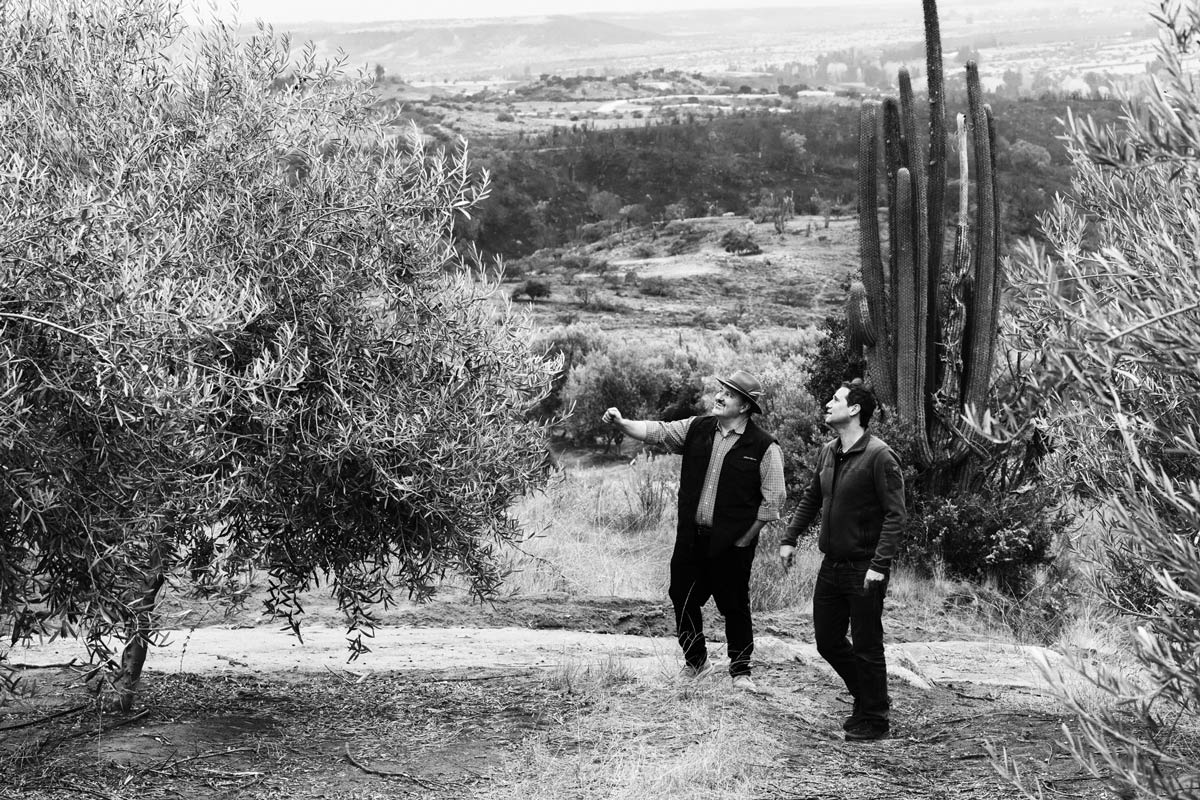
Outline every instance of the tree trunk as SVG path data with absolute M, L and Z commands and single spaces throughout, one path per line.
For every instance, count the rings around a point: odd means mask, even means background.
M 129 607 L 126 622 L 125 645 L 122 652 L 120 668 L 114 677 L 112 686 L 116 694 L 113 705 L 117 711 L 128 712 L 131 708 L 147 654 L 151 636 L 154 630 L 154 613 L 157 603 L 157 596 L 165 580 L 160 552 L 156 550 L 152 558 L 153 569 L 147 574 L 143 592 Z

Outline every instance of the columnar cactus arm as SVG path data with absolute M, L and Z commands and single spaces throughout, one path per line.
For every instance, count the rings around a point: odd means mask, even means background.
M 1000 194 L 998 184 L 998 175 L 996 167 L 997 149 L 996 145 L 997 137 L 995 119 L 990 105 L 984 104 L 984 110 L 987 121 L 989 140 L 989 159 L 988 164 L 990 171 L 989 182 L 992 188 L 993 204 L 992 208 L 993 216 L 994 267 L 993 272 L 995 301 L 998 309 L 1002 299 L 1005 280 L 1003 265 L 998 244 L 1001 227 L 1000 216 Z
M 858 178 L 859 247 L 863 282 L 867 290 L 872 322 L 878 331 L 883 329 L 878 315 L 884 313 L 884 280 L 878 216 L 878 103 L 868 99 L 861 104 L 859 121 Z
M 926 326 L 927 392 L 931 397 L 937 386 L 942 335 L 939 316 L 939 292 L 944 254 L 945 199 L 946 181 L 946 128 L 944 90 L 943 57 L 936 0 L 923 0 L 926 49 L 927 91 L 929 102 L 929 139 L 928 166 L 924 188 L 927 278 L 924 306 L 926 310 Z
M 963 407 L 983 408 L 988 396 L 997 337 L 999 292 L 997 235 L 998 201 L 995 189 L 993 144 L 988 119 L 988 111 L 983 104 L 977 65 L 972 61 L 967 64 L 968 105 L 971 121 L 976 178 L 976 260 L 971 302 L 968 308 L 970 325 L 963 342 L 964 367 L 963 390 L 960 401 Z
M 930 272 L 928 238 L 927 176 L 923 153 L 916 132 L 916 117 L 911 82 L 902 70 L 900 88 L 901 123 L 908 150 L 908 160 L 913 190 L 913 208 L 912 233 L 914 240 L 914 279 L 916 283 L 914 304 L 911 308 L 898 304 L 896 313 L 915 315 L 916 325 L 916 351 L 922 355 L 919 374 L 921 398 L 925 396 L 925 379 L 928 361 L 928 280 Z
M 907 166 L 906 154 L 907 150 L 902 131 L 901 112 L 898 100 L 892 96 L 884 100 L 883 110 L 884 114 L 883 126 L 885 165 L 888 189 L 887 199 L 889 211 L 895 208 L 896 198 L 896 172 L 902 167 Z M 897 290 L 896 280 L 898 271 L 896 261 L 898 246 L 895 214 L 888 213 L 889 249 L 888 294 L 894 300 Z M 888 326 L 889 331 L 895 331 L 894 301 L 889 311 Z M 890 402 L 894 406 L 894 396 Z
M 899 84 L 899 106 L 901 126 L 900 149 L 900 165 L 912 170 L 915 158 L 919 163 L 921 157 L 919 140 L 916 140 L 913 108 L 915 103 L 910 74 L 906 67 L 901 67 L 898 74 Z
M 920 392 L 916 378 L 917 326 L 914 313 L 917 289 L 915 240 L 912 234 L 914 214 L 913 190 L 911 174 L 907 167 L 897 171 L 897 202 L 893 212 L 897 215 L 898 239 L 897 266 L 898 277 L 897 282 L 898 291 L 895 300 L 897 308 L 896 350 L 897 356 L 897 410 L 902 420 L 909 423 L 915 423 L 917 401 Z
M 894 358 L 890 346 L 890 323 L 880 239 L 878 213 L 878 176 L 879 104 L 874 101 L 865 101 L 860 109 L 858 191 L 860 253 L 862 277 L 869 318 L 859 323 L 869 325 L 869 329 L 854 331 L 854 314 L 861 308 L 855 298 L 851 297 L 851 329 L 850 342 L 852 349 L 860 344 L 874 348 L 868 360 L 871 377 L 879 397 L 884 403 L 895 404 L 895 391 L 891 371 Z
M 866 288 L 862 282 L 856 281 L 851 285 L 847 306 L 847 343 L 852 358 L 861 357 L 863 348 L 873 348 L 876 343 L 876 332 L 870 321 Z M 872 359 L 868 364 L 868 369 L 873 369 L 878 365 Z M 872 377 L 872 383 L 879 383 Z
M 921 292 L 918 276 L 914 231 L 916 218 L 913 180 L 908 169 L 902 168 L 897 172 L 897 203 L 894 210 L 898 220 L 898 291 L 895 300 L 898 324 L 896 331 L 896 358 L 897 412 L 901 420 L 911 425 L 918 431 L 926 432 L 926 406 L 924 394 L 924 353 L 920 346 L 923 321 L 915 313 Z M 920 465 L 926 466 L 933 462 L 927 436 L 916 436 Z
M 969 292 L 971 261 L 969 179 L 970 175 L 969 129 L 965 115 L 960 113 L 957 117 L 957 142 L 959 169 L 959 203 L 952 269 L 948 297 L 942 353 L 943 369 L 940 386 L 936 399 L 937 405 L 950 408 L 950 414 L 957 417 L 962 361 L 961 341 L 966 313 L 964 293 Z

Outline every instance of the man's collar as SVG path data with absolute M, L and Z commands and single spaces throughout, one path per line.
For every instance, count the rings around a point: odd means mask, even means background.
M 869 430 L 864 430 L 862 436 L 847 450 L 843 450 L 840 437 L 836 440 L 836 451 L 840 453 L 852 453 L 861 451 L 865 449 L 871 435 Z
M 743 434 L 747 428 L 750 420 L 749 416 L 745 416 L 740 418 L 739 422 L 727 432 L 721 428 L 720 422 L 718 420 L 717 428 L 724 435 L 728 435 L 731 433 L 735 433 L 739 435 Z

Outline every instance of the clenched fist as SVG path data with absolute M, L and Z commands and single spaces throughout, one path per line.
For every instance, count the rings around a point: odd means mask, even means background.
M 605 411 L 602 417 L 602 422 L 607 423 L 619 423 L 623 418 L 621 413 L 617 407 L 611 407 Z

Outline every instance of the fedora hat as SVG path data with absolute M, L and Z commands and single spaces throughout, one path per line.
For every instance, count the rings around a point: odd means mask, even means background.
M 718 382 L 728 389 L 739 394 L 751 403 L 751 413 L 763 413 L 759 403 L 763 393 L 762 386 L 758 379 L 745 370 L 737 370 L 727 378 L 717 377 Z

